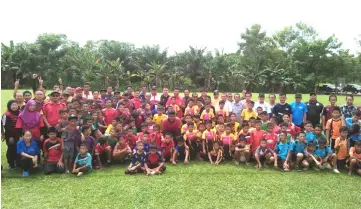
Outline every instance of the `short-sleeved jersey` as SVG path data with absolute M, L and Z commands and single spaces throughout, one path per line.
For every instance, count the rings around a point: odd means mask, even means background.
M 146 163 L 148 167 L 155 167 L 159 166 L 159 164 L 164 162 L 164 160 L 162 156 L 157 152 L 153 154 L 152 153 L 148 153 L 146 156 L 146 158 L 145 163 Z
M 212 141 L 216 140 L 216 134 L 213 130 L 207 131 L 209 130 L 205 130 L 202 135 L 202 139 L 206 140 L 207 141 Z
M 136 152 L 132 154 L 131 160 L 131 164 L 134 166 L 136 166 L 140 164 L 143 165 L 145 163 L 146 157 L 146 153 L 144 152 L 140 153 Z
M 306 136 L 306 139 L 307 143 L 317 143 L 316 136 L 313 132 L 305 132 Z
M 339 146 L 339 150 L 338 148 L 336 155 L 337 153 L 337 159 L 340 160 L 346 159 L 348 156 L 348 144 L 346 139 L 342 139 L 339 137 L 338 137 L 335 142 L 335 147 L 334 147 L 335 149 L 338 145 Z
M 268 147 L 273 150 L 274 150 L 275 147 L 277 143 L 278 137 L 276 134 L 272 133 L 265 133 L 263 136 L 263 138 L 267 140 L 267 147 Z
M 355 147 L 351 147 L 349 151 L 349 155 L 354 158 L 357 159 L 361 160 L 361 152 L 359 153 L 357 153 Z
M 92 168 L 92 158 L 90 154 L 88 153 L 87 153 L 84 155 L 83 155 L 79 153 L 77 155 L 74 163 L 78 164 L 80 166 L 85 166 L 85 165 L 91 168 Z
M 222 150 L 220 149 L 217 151 L 213 149 L 213 150 L 209 152 L 211 156 L 216 156 L 214 157 L 218 156 L 219 153 L 221 157 L 223 154 Z
M 247 109 L 243 109 L 241 115 L 242 116 L 244 120 L 248 121 L 251 117 L 257 118 L 258 114 L 257 116 L 257 113 L 252 110 L 253 111 L 248 111 Z
M 47 162 L 58 162 L 60 159 L 61 155 L 63 151 L 62 140 L 61 138 L 56 138 L 55 142 L 54 143 L 49 139 L 45 140 L 43 144 L 43 152 L 46 153 L 47 153 Z
M 161 147 L 163 152 L 170 152 L 173 147 L 174 149 L 174 141 L 172 140 L 168 143 L 165 141 L 163 141 Z
M 276 147 L 275 150 L 277 154 L 277 156 L 283 160 L 286 160 L 288 153 L 291 149 L 291 144 L 286 142 L 287 143 L 279 142 Z
M 343 123 L 341 119 L 337 121 L 333 119 L 331 119 L 327 121 L 326 128 L 327 129 L 331 131 L 330 136 L 333 139 L 337 139 L 340 135 L 340 129 Z
M 267 147 L 264 149 L 260 148 L 262 147 L 260 146 L 259 145 L 255 152 L 255 154 L 258 154 L 260 156 L 264 156 L 269 153 L 271 153 L 273 156 L 274 152 L 274 151 L 268 147 Z
M 192 132 L 188 131 L 187 130 L 183 136 L 184 140 L 187 141 L 192 141 L 197 140 L 198 137 L 194 137 L 197 136 L 198 132 L 199 131 L 193 130 Z
M 226 133 L 225 133 L 221 135 L 220 141 L 221 141 L 223 145 L 230 145 L 235 144 L 236 140 L 237 140 L 235 136 L 232 134 L 227 135 Z
M 322 148 L 320 148 L 319 144 L 316 148 L 314 155 L 315 156 L 320 157 L 322 159 L 326 158 L 327 155 L 332 154 L 332 151 L 330 147 L 328 146 L 326 146 Z
M 206 121 L 207 120 L 211 120 L 215 117 L 213 111 L 207 112 L 205 111 L 207 110 L 203 111 L 200 117 L 200 119 Z
M 160 114 L 155 114 L 153 117 L 153 123 L 159 126 L 161 126 L 163 119 L 167 118 L 167 115 L 163 114 L 159 115 Z
M 295 154 L 301 153 L 303 154 L 305 149 L 307 145 L 307 143 L 305 142 L 300 142 L 298 140 L 294 141 L 292 144 L 291 142 L 291 147 L 290 151 L 291 151 Z

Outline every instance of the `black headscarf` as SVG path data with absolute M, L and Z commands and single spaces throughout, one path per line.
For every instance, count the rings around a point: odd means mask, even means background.
M 7 107 L 7 111 L 12 114 L 16 116 L 20 115 L 19 114 L 19 107 L 18 110 L 15 111 L 11 110 L 11 106 L 14 102 L 15 103 L 17 102 L 14 100 L 10 100 L 9 102 L 8 100 Z

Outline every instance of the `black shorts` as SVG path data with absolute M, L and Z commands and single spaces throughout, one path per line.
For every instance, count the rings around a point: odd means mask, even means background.
M 346 159 L 342 159 L 344 160 L 337 160 L 337 168 L 340 169 L 345 169 L 346 161 Z
M 332 151 L 334 151 L 335 141 L 336 140 L 331 138 L 330 140 L 331 144 L 330 146 L 332 147 L 330 147 Z
M 283 164 L 287 161 L 285 160 L 284 160 L 279 157 L 277 159 L 277 163 L 279 168 L 283 169 Z

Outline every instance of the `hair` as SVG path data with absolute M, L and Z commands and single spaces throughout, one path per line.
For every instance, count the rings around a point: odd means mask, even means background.
M 268 97 L 273 96 L 274 96 L 275 100 L 276 99 L 276 95 L 273 93 L 272 93 L 268 95 L 270 96 Z
M 53 133 L 57 134 L 58 133 L 55 127 L 50 127 L 47 132 L 49 135 L 49 133 Z
M 221 100 L 220 102 L 219 100 L 219 105 L 223 104 L 224 105 L 225 105 L 225 101 Z
M 247 94 L 251 96 L 252 96 L 252 93 L 251 92 L 247 92 L 246 91 L 245 96 L 247 96 Z
M 225 126 L 225 128 L 232 128 L 232 125 L 229 123 L 228 122 Z
M 149 149 L 157 149 L 157 145 L 155 143 L 151 143 L 149 147 L 151 148 Z
M 256 118 L 255 117 L 251 117 L 250 119 L 249 117 L 249 121 L 252 120 L 256 120 Z M 259 121 L 260 121 L 260 120 L 259 119 Z
M 247 122 L 243 122 L 242 124 L 242 128 L 249 126 L 249 123 Z
M 261 140 L 261 144 L 263 142 L 267 143 L 267 139 L 263 138 Z
M 352 94 L 348 94 L 347 96 L 346 94 L 346 99 L 349 97 L 351 97 L 353 101 L 354 97 Z
M 212 124 L 212 121 L 211 120 L 207 120 L 205 121 L 204 121 L 206 125 L 208 124 Z
M 81 141 L 85 141 L 85 136 L 84 135 L 85 131 L 86 131 L 91 127 L 87 125 L 85 125 L 81 127 Z
M 192 115 L 188 114 L 187 113 L 184 117 L 184 118 L 187 117 L 191 117 L 192 119 Z
M 283 123 L 280 124 L 281 128 L 283 126 L 284 127 L 288 127 L 288 123 L 283 122 Z
M 184 142 L 184 140 L 181 136 L 177 136 L 176 139 L 176 140 L 179 144 L 179 142 Z
M 112 99 L 108 98 L 105 100 L 105 104 L 107 101 L 111 101 L 112 103 Z
M 167 133 L 166 131 L 165 136 L 170 136 L 172 139 L 173 137 L 172 133 L 168 132 Z
M 144 131 L 143 134 L 144 135 L 149 135 L 149 132 L 148 131 Z
M 246 136 L 242 135 L 239 135 L 239 141 L 247 141 L 247 140 Z
M 344 132 L 348 132 L 348 128 L 346 126 L 342 126 L 341 128 L 340 126 L 340 133 Z
M 23 96 L 25 96 L 25 94 L 30 94 L 31 95 L 33 94 L 29 91 L 27 90 L 23 92 Z
M 286 97 L 286 94 L 285 93 L 281 93 L 280 92 L 279 97 L 284 96 Z
M 322 131 L 322 125 L 318 124 L 313 128 L 317 129 L 315 128 L 320 128 Z
M 351 133 L 354 134 L 355 134 L 359 133 L 360 129 L 360 125 L 358 124 L 353 124 L 350 129 L 351 129 Z
M 107 136 L 103 136 L 99 138 L 97 139 L 99 140 L 97 140 L 100 145 L 102 145 L 106 143 L 109 139 L 109 137 Z
M 298 138 L 301 134 L 306 136 L 306 133 L 304 132 L 299 132 L 298 134 Z
M 83 85 L 83 86 L 87 85 L 90 86 L 90 83 L 89 82 L 85 82 Z
M 188 121 L 187 126 L 194 126 L 194 122 L 189 122 Z
M 193 117 L 196 118 L 200 118 L 200 115 L 197 113 L 196 115 L 195 113 Z
M 326 139 L 321 139 L 323 138 L 319 139 L 318 140 L 318 144 L 322 144 L 323 145 L 327 144 L 327 143 Z
M 148 127 L 148 124 L 144 122 L 142 123 L 141 124 L 141 128 L 144 127 Z
M 275 125 L 272 123 L 267 123 L 266 127 L 269 128 L 269 127 L 273 127 Z
M 262 121 L 260 120 L 256 120 L 255 123 L 258 124 L 262 123 Z
M 237 116 L 236 115 L 235 113 L 231 113 L 230 112 L 229 117 L 233 116 Z
M 312 123 L 313 122 L 307 121 L 304 123 L 305 126 L 311 124 L 311 126 L 313 126 Z
M 60 109 L 59 112 L 59 114 L 66 113 L 68 113 L 68 109 Z
M 80 149 L 82 147 L 87 149 L 87 146 L 83 143 L 82 142 L 79 146 Z
M 361 146 L 361 141 L 360 140 L 355 142 L 355 146 Z
M 329 97 L 329 102 L 331 98 L 334 97 L 336 100 L 337 102 L 337 96 L 335 94 L 331 94 Z
M 336 108 L 335 106 L 332 112 L 337 111 L 340 113 L 341 111 L 340 107 L 336 106 Z
M 307 146 L 312 147 L 316 147 L 316 143 L 314 142 L 310 142 L 312 143 L 308 143 Z

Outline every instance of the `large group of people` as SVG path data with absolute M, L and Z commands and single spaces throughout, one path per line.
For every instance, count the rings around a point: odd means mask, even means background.
M 311 93 L 309 102 L 302 102 L 302 94 L 295 94 L 294 102 L 287 104 L 286 94 L 270 94 L 266 103 L 264 93 L 259 93 L 257 101 L 252 101 L 252 93 L 246 90 L 239 94 L 213 92 L 212 99 L 204 89 L 200 94 L 184 90 L 184 97 L 180 96 L 179 88 L 175 88 L 171 96 L 165 87 L 160 95 L 154 85 L 148 93 L 147 87 L 135 90 L 129 85 L 125 91 L 118 91 L 109 86 L 105 89 L 91 91 L 91 83 L 86 83 L 81 87 L 74 88 L 70 87 L 63 88 L 62 79 L 47 95 L 43 85 L 43 79 L 34 73 L 33 78 L 33 91 L 18 92 L 19 80 L 15 81 L 14 99 L 7 102 L 7 109 L 2 118 L 2 136 L 7 145 L 6 157 L 10 169 L 22 168 L 22 176 L 29 176 L 31 172 L 42 168 L 45 174 L 58 173 L 73 173 L 80 176 L 94 169 L 101 169 L 110 165 L 129 163 L 125 173 L 129 174 L 144 173 L 148 175 L 160 174 L 166 170 L 166 164 L 189 163 L 198 160 L 204 161 L 217 165 L 225 161 L 233 161 L 236 165 L 253 163 L 259 169 L 271 166 L 287 171 L 294 170 L 305 171 L 311 168 L 317 170 L 328 169 L 335 173 L 345 170 L 350 176 L 354 173 L 361 175 L 361 108 L 353 104 L 353 95 L 346 95 L 346 105 L 336 106 L 337 95 L 329 95 L 329 105 L 324 105 L 318 101 L 316 93 Z

